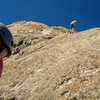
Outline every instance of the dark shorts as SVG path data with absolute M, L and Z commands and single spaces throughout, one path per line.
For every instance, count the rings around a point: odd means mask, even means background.
M 74 24 L 71 24 L 70 27 L 73 28 L 75 27 Z

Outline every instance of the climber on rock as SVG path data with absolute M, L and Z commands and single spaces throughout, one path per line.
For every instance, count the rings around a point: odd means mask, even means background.
M 70 29 L 71 27 L 70 32 L 70 33 L 74 33 L 75 31 L 75 24 L 78 22 L 75 20 L 70 23 Z
M 4 24 L 0 23 L 0 76 L 1 78 L 3 67 L 3 58 L 8 57 L 10 56 L 12 52 L 13 38 L 11 32 L 9 30 Z

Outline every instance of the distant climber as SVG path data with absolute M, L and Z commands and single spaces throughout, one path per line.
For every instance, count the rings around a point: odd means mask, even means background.
M 13 38 L 11 33 L 7 27 L 1 23 L 0 24 L 0 76 L 1 78 L 3 67 L 3 58 L 8 57 L 11 55 L 12 49 L 11 50 L 13 43 Z
M 75 20 L 70 23 L 70 29 L 71 27 L 70 32 L 70 33 L 74 33 L 75 31 L 75 24 L 78 22 Z

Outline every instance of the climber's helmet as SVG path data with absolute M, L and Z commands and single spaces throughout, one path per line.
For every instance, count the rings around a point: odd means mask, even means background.
M 76 19 L 75 21 L 74 19 L 74 23 L 77 23 Z
M 0 23 L 0 37 L 1 37 L 3 42 L 6 46 L 8 51 L 8 53 L 7 57 L 11 55 L 12 51 L 13 39 L 11 32 L 9 30 L 4 24 Z

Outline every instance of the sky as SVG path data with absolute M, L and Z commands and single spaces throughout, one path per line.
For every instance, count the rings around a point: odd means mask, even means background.
M 77 20 L 77 24 L 75 26 L 75 30 L 78 31 L 83 31 L 92 28 L 100 27 L 100 0 L 1 0 L 0 5 L 0 22 L 5 23 L 3 24 L 7 25 L 11 24 L 17 21 L 31 21 L 43 23 L 49 26 L 60 26 L 68 28 L 70 28 L 70 22 L 74 20 Z

